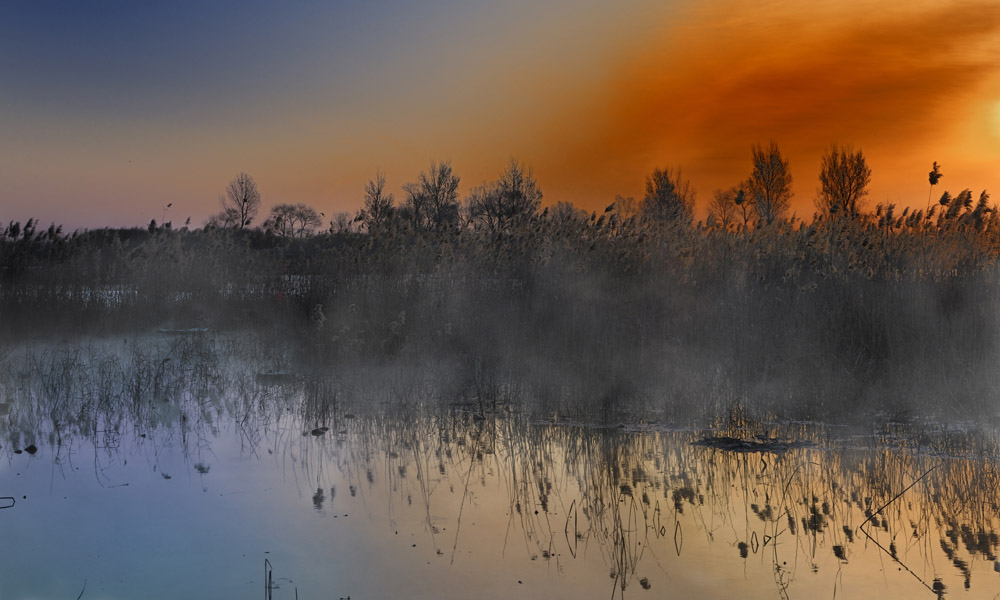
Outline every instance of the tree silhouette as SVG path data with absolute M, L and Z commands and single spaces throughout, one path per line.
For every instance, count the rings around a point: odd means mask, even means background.
M 683 179 L 680 169 L 669 169 L 665 170 L 657 168 L 646 178 L 646 193 L 643 200 L 642 213 L 645 217 L 655 222 L 668 222 L 689 225 L 693 218 L 693 210 L 695 194 L 688 181 Z
M 522 227 L 536 215 L 541 203 L 542 194 L 530 168 L 526 168 L 512 157 L 498 180 L 485 183 L 472 191 L 468 200 L 470 218 L 476 227 L 488 230 L 492 233 L 509 233 Z
M 740 209 L 743 223 L 743 231 L 748 230 L 750 219 L 750 215 L 753 210 L 752 203 L 746 192 L 745 186 L 737 186 L 737 191 L 736 195 L 733 199 L 733 203 Z
M 789 162 L 783 158 L 775 142 L 771 141 L 766 148 L 758 144 L 752 147 L 752 155 L 753 171 L 745 184 L 760 224 L 770 224 L 784 217 L 789 209 L 792 192 L 792 176 L 789 170 Z
M 210 216 L 205 225 L 207 228 L 220 228 L 225 229 L 238 228 L 241 218 L 238 212 L 234 208 L 225 207 L 220 212 Z M 220 205 L 224 204 L 224 198 L 220 195 L 219 200 Z
M 745 193 L 740 186 L 734 186 L 725 190 L 716 190 L 711 201 L 709 203 L 709 224 L 720 228 L 725 231 L 729 231 L 732 227 L 736 225 L 736 214 L 737 206 L 742 205 L 745 198 Z M 739 204 L 736 203 L 739 198 Z
M 365 185 L 364 204 L 359 217 L 369 233 L 375 233 L 384 229 L 391 221 L 394 211 L 394 195 L 386 190 L 386 179 L 383 171 L 377 171 L 375 177 Z
M 332 234 L 344 234 L 352 232 L 357 218 L 352 218 L 349 212 L 341 211 L 334 214 L 329 223 L 328 232 Z
M 587 213 L 570 202 L 564 201 L 558 201 L 557 203 L 547 208 L 544 216 L 548 217 L 549 222 L 561 225 L 581 225 L 587 221 Z
M 871 177 L 871 171 L 861 150 L 855 152 L 851 146 L 840 147 L 834 143 L 822 157 L 819 177 L 821 184 L 821 189 L 816 201 L 817 208 L 823 215 L 835 218 L 845 217 L 852 220 L 860 215 L 861 203 L 868 194 L 868 187 Z
M 223 196 L 219 200 L 221 212 L 210 218 L 209 224 L 225 227 L 234 227 L 238 229 L 243 229 L 249 226 L 258 213 L 261 203 L 261 195 L 253 178 L 245 172 L 240 172 L 234 179 L 230 181 Z
M 265 230 L 281 237 L 304 237 L 322 225 L 322 219 L 316 210 L 302 203 L 295 204 L 283 203 L 275 206 L 270 210 L 270 215 L 263 225 Z
M 457 225 L 459 218 L 459 207 L 457 190 L 460 178 L 454 175 L 449 161 L 431 163 L 430 170 L 421 172 L 417 182 L 406 183 L 403 188 L 406 195 L 406 214 L 417 227 L 427 227 L 435 229 L 442 229 L 450 225 Z

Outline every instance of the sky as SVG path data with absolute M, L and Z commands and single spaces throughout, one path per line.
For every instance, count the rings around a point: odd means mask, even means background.
M 138 2 L 59 2 L 11 0 L 0 4 L 0 222 L 33 218 L 74 228 L 144 225 L 153 219 L 200 226 L 214 212 L 227 183 L 241 171 L 254 176 L 266 209 L 283 202 L 304 202 L 329 215 L 361 208 L 364 184 L 381 169 L 395 195 L 433 161 L 449 160 L 462 181 L 461 194 L 498 175 L 511 156 L 532 167 L 547 204 L 566 200 L 588 210 L 602 209 L 620 195 L 642 198 L 645 176 L 656 167 L 679 169 L 697 191 L 699 219 L 713 193 L 749 176 L 751 145 L 774 140 L 792 165 L 795 215 L 811 218 L 821 155 L 833 142 L 862 149 L 873 171 L 869 202 L 925 207 L 928 197 L 927 173 L 937 160 L 944 176 L 934 192 L 987 189 L 1000 194 L 1000 3 L 994 1 L 784 0 L 616 0 L 445 0 Z

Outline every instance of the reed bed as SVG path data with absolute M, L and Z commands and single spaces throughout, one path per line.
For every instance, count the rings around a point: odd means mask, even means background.
M 969 207 L 928 216 L 885 209 L 856 220 L 785 221 L 756 229 L 729 230 L 642 221 L 612 207 L 602 215 L 537 215 L 519 230 L 494 235 L 468 228 L 419 229 L 401 224 L 370 234 L 349 231 L 288 240 L 254 230 L 101 230 L 70 234 L 9 227 L 0 236 L 0 356 L 18 343 L 99 336 L 139 336 L 157 329 L 254 332 L 256 346 L 282 363 L 340 372 L 450 370 L 454 394 L 488 408 L 505 397 L 530 396 L 547 412 L 630 419 L 654 409 L 679 418 L 725 414 L 737 405 L 761 415 L 782 414 L 797 418 L 831 418 L 882 411 L 899 415 L 932 413 L 948 419 L 995 414 L 994 399 L 1000 385 L 994 363 L 1000 351 L 998 254 L 1000 250 L 996 212 Z

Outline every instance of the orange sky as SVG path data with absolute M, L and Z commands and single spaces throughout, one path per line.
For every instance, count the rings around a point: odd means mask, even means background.
M 927 172 L 936 160 L 945 175 L 935 192 L 1000 188 L 1000 5 L 990 2 L 848 0 L 743 2 L 573 1 L 442 2 L 391 2 L 375 7 L 344 2 L 286 7 L 249 3 L 237 19 L 225 7 L 87 11 L 84 15 L 29 7 L 0 23 L 0 71 L 0 214 L 0 220 L 38 218 L 72 227 L 145 224 L 151 218 L 204 223 L 229 179 L 242 170 L 255 176 L 267 207 L 280 202 L 306 202 L 329 214 L 359 208 L 364 183 L 380 167 L 396 193 L 432 160 L 451 159 L 465 192 L 498 172 L 512 154 L 533 167 L 548 203 L 566 199 L 588 209 L 604 208 L 617 194 L 641 196 L 644 176 L 655 167 L 680 167 L 698 192 L 700 218 L 713 191 L 748 176 L 751 144 L 775 140 L 792 163 L 796 214 L 811 217 L 820 155 L 833 142 L 862 148 L 873 170 L 871 201 L 923 206 L 927 200 Z
M 663 35 L 636 45 L 624 56 L 605 87 L 596 91 L 590 104 L 557 125 L 566 128 L 572 119 L 590 124 L 563 156 L 548 155 L 540 168 L 552 187 L 578 194 L 642 193 L 633 182 L 657 164 L 681 166 L 699 192 L 703 205 L 714 189 L 734 184 L 749 173 L 749 148 L 754 143 L 775 139 L 792 164 L 796 213 L 811 217 L 821 154 L 832 142 L 862 147 L 874 171 L 870 202 L 926 203 L 927 177 L 932 161 L 942 163 L 945 174 L 940 189 L 997 188 L 1000 177 L 1000 4 L 936 4 L 891 11 L 881 2 L 839 2 L 798 9 L 789 3 L 771 2 L 749 8 L 733 2 L 689 13 L 680 25 L 664 25 Z

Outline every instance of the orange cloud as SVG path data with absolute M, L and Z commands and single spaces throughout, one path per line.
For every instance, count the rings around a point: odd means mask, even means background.
M 886 166 L 903 155 L 913 155 L 922 170 L 926 147 L 962 125 L 1000 71 L 1000 5 L 981 3 L 874 12 L 870 4 L 839 5 L 838 13 L 804 12 L 767 5 L 747 10 L 731 4 L 691 15 L 684 21 L 664 28 L 662 39 L 647 41 L 635 55 L 622 57 L 618 70 L 588 105 L 554 124 L 548 143 L 561 147 L 542 169 L 553 187 L 577 196 L 581 204 L 599 204 L 617 192 L 638 193 L 645 174 L 655 165 L 681 165 L 705 199 L 717 188 L 733 184 L 748 174 L 750 144 L 775 139 L 792 161 L 799 214 L 810 213 L 820 153 L 832 142 L 860 144 L 871 159 L 884 155 Z M 562 132 L 575 130 L 578 138 L 570 144 L 560 144 Z M 892 186 L 893 174 L 875 171 L 876 180 Z

